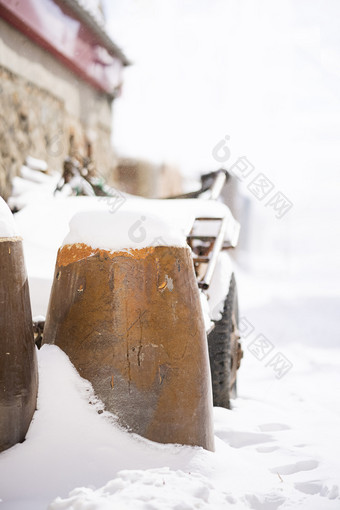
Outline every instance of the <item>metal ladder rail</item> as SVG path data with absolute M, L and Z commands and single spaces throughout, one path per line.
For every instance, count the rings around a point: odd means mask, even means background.
M 205 290 L 209 288 L 212 276 L 214 272 L 219 254 L 223 247 L 225 234 L 228 218 L 211 217 L 209 218 L 203 217 L 195 218 L 195 221 L 190 233 L 187 237 L 188 241 L 197 239 L 210 242 L 210 248 L 208 254 L 205 256 L 193 256 L 194 263 L 208 263 L 207 268 L 203 277 L 198 283 L 199 287 Z M 210 236 L 198 235 L 191 233 L 193 232 L 196 221 L 220 221 L 220 226 L 216 236 Z

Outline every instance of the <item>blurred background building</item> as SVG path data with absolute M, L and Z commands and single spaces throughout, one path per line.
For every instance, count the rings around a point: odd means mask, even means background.
M 229 169 L 244 155 L 254 167 L 253 177 L 262 175 L 273 188 L 270 197 L 280 192 L 286 196 L 293 206 L 281 219 L 267 199 L 256 196 L 251 177 L 233 185 L 238 194 L 225 196 L 242 225 L 241 244 L 248 261 L 267 272 L 270 264 L 274 272 L 296 274 L 319 269 L 338 266 L 339 250 L 336 233 L 339 202 L 340 75 L 339 5 L 338 0 L 261 0 L 201 0 L 186 2 L 179 0 L 17 0 L 1 0 L 0 40 L 1 101 L 0 124 L 0 176 L 1 194 L 8 195 L 11 181 L 27 155 L 47 160 L 49 168 L 61 171 L 64 155 L 80 152 L 93 158 L 99 172 L 127 192 L 152 196 L 176 194 L 182 185 L 178 170 L 188 179 L 199 180 L 199 175 L 223 166 Z M 215 157 L 215 149 L 227 135 L 229 152 L 222 160 Z M 112 103 L 121 88 L 124 67 L 124 94 Z M 134 64 L 127 67 L 126 53 Z M 111 40 L 122 46 L 124 55 Z
M 31 156 L 46 161 L 48 169 L 62 171 L 64 159 L 68 156 L 77 156 L 91 158 L 98 173 L 108 181 L 126 191 L 140 195 L 153 196 L 181 191 L 180 177 L 174 168 L 175 179 L 169 178 L 169 166 L 135 158 L 119 160 L 112 147 L 112 103 L 121 93 L 123 68 L 131 63 L 105 30 L 105 19 L 101 1 L 95 0 L 30 0 L 15 2 L 8 0 L 0 0 L 1 13 L 0 28 L 0 183 L 0 193 L 5 199 L 10 195 L 13 177 L 19 174 L 26 157 Z
M 1 194 L 6 197 L 10 194 L 12 177 L 18 173 L 27 155 L 45 160 L 51 169 L 61 170 L 64 157 L 77 153 L 94 159 L 99 170 L 104 176 L 109 177 L 113 170 L 115 159 L 111 144 L 112 102 L 120 93 L 122 82 L 122 69 L 130 63 L 124 54 L 106 33 L 99 8 L 91 9 L 86 3 L 75 0 L 27 0 L 19 2 L 0 0 L 2 16 L 0 23 L 0 84 L 1 88 L 0 141 L 0 182 Z

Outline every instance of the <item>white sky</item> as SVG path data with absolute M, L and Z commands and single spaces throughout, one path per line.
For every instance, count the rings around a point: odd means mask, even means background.
M 124 0 L 105 1 L 109 32 L 135 64 L 125 71 L 123 95 L 115 104 L 114 125 L 114 144 L 122 153 L 138 155 L 158 160 L 165 159 L 177 161 L 187 170 L 216 165 L 211 156 L 211 150 L 224 135 L 229 134 L 232 156 L 247 155 L 253 162 L 274 171 L 280 164 L 277 159 L 287 158 L 287 145 L 289 141 L 310 142 L 322 134 L 322 142 L 339 136 L 340 82 L 340 39 L 337 21 L 340 15 L 340 3 L 333 1 L 214 0 Z
M 179 165 L 183 173 L 190 174 L 212 170 L 220 166 L 212 156 L 212 150 L 225 135 L 229 135 L 230 158 L 226 167 L 244 155 L 294 202 L 294 209 L 286 223 L 286 230 L 301 222 L 294 234 L 289 233 L 289 242 L 294 244 L 308 234 L 309 250 L 321 245 L 335 247 L 335 217 L 339 213 L 340 119 L 340 1 L 334 0 L 105 0 L 108 32 L 135 64 L 124 71 L 123 95 L 114 103 L 113 143 L 120 154 L 144 157 L 152 160 L 173 162 Z M 270 227 L 277 237 L 287 240 L 287 231 L 274 219 Z M 260 215 L 268 217 L 268 210 L 261 204 L 254 204 Z M 311 217 L 316 219 L 317 228 L 311 224 Z

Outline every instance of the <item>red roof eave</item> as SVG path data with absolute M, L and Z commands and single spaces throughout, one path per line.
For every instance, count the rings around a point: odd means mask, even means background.
M 58 0 L 0 0 L 2 16 L 6 21 L 38 45 L 53 55 L 80 78 L 92 85 L 96 89 L 111 96 L 121 85 L 121 73 L 123 65 L 128 63 L 121 56 L 117 56 L 107 44 L 87 25 L 62 1 Z

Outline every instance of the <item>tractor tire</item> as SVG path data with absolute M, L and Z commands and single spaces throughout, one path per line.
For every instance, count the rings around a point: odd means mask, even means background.
M 234 274 L 232 274 L 228 294 L 225 300 L 221 320 L 215 321 L 215 327 L 208 335 L 208 344 L 212 382 L 213 394 L 213 405 L 230 409 L 230 399 L 236 397 L 236 377 L 242 355 L 241 347 L 239 342 L 238 325 L 238 302 L 236 282 Z

